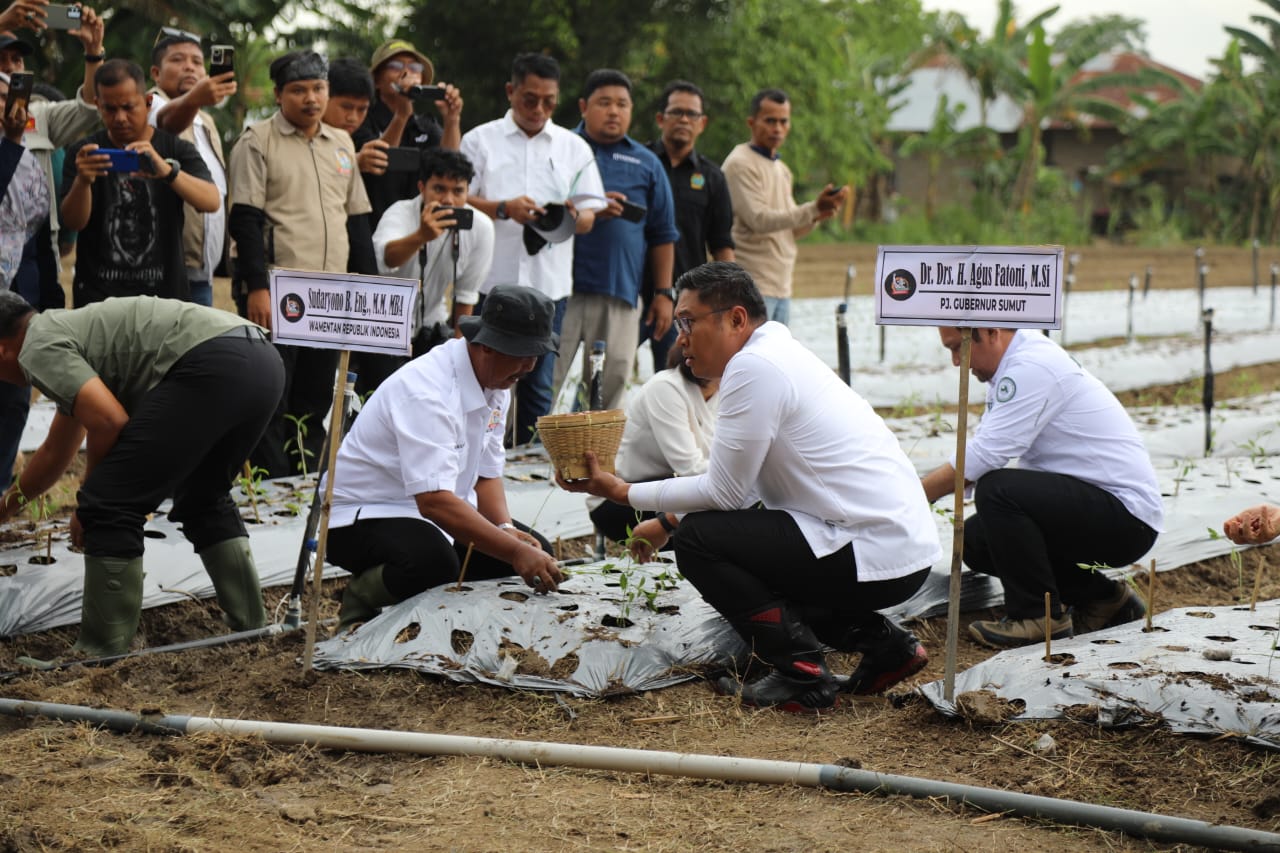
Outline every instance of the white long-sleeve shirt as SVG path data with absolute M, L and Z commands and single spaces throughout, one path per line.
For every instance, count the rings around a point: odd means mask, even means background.
M 762 501 L 766 508 L 785 511 L 795 520 L 816 558 L 827 556 L 852 543 L 859 580 L 881 580 L 905 576 L 935 563 L 942 555 L 934 521 L 917 474 L 880 416 L 781 324 L 769 321 L 758 328 L 740 351 L 729 360 L 721 380 L 720 403 L 708 470 L 700 475 L 631 485 L 628 501 L 634 508 L 682 513 L 703 510 L 738 510 Z
M 972 481 L 1017 459 L 1019 468 L 1070 475 L 1112 493 L 1130 513 L 1159 533 L 1162 529 L 1163 505 L 1156 476 L 1146 449 L 1132 420 L 1113 394 L 1057 344 L 1038 332 L 1023 330 L 1015 334 L 987 388 L 986 414 L 966 448 L 964 479 Z

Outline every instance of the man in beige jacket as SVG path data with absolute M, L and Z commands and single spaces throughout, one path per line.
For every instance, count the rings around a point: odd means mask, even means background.
M 788 323 L 793 272 L 797 253 L 796 240 L 809 232 L 820 221 L 832 217 L 844 202 L 849 189 L 828 184 L 815 200 L 802 204 L 794 202 L 791 171 L 779 158 L 778 152 L 790 130 L 791 103 L 785 91 L 770 88 L 761 90 L 753 97 L 748 125 L 751 130 L 751 142 L 737 145 L 721 166 L 731 194 L 734 220 L 732 235 L 736 246 L 736 262 L 749 272 L 764 298 L 769 320 Z

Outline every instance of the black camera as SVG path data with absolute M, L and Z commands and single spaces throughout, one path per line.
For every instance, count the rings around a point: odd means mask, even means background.
M 418 101 L 436 101 L 444 99 L 446 90 L 441 86 L 427 85 L 415 85 L 406 87 L 399 88 L 400 93 L 413 100 Z
M 472 209 L 464 207 L 456 207 L 442 206 L 436 209 L 439 211 L 448 211 L 447 215 L 455 220 L 456 224 L 450 227 L 460 230 L 469 230 L 473 229 L 474 213 Z

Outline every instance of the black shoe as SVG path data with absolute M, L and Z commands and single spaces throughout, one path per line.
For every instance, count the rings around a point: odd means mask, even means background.
M 838 705 L 838 691 L 836 683 L 829 673 L 806 679 L 793 678 L 775 670 L 759 680 L 745 684 L 727 676 L 717 679 L 715 686 L 719 693 L 730 695 L 737 695 L 744 705 L 760 708 L 772 708 L 794 714 L 816 714 L 832 710 Z
M 842 690 L 857 695 L 871 695 L 880 694 L 923 669 L 928 664 L 928 655 L 923 646 L 913 634 L 903 631 L 905 638 L 896 638 L 876 649 L 864 652 L 861 661 L 841 687 Z

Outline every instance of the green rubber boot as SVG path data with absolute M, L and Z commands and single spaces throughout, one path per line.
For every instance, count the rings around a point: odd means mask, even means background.
M 261 628 L 267 624 L 258 574 L 247 537 L 235 537 L 208 547 L 197 553 L 214 585 L 217 600 L 224 613 L 224 620 L 235 632 Z
M 103 657 L 127 653 L 138 628 L 142 601 L 143 561 L 141 556 L 133 558 L 101 557 L 86 555 L 80 633 L 73 650 L 88 657 Z
M 378 615 L 382 607 L 397 603 L 398 599 L 387 590 L 383 581 L 384 566 L 380 564 L 352 577 L 342 597 L 337 632 L 341 633 L 358 624 L 368 621 Z

